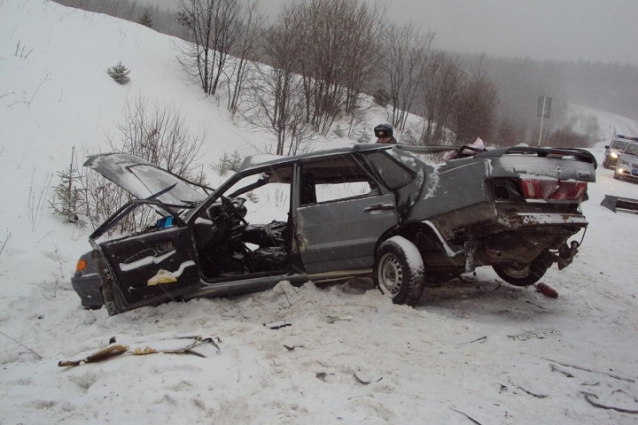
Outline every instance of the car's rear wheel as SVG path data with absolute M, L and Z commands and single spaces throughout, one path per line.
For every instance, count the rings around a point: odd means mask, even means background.
M 375 284 L 383 294 L 392 299 L 395 304 L 405 304 L 413 306 L 420 300 L 424 287 L 424 264 L 420 253 L 415 245 L 401 236 L 395 236 L 381 243 L 378 249 L 375 258 L 374 271 L 373 275 Z
M 517 263 L 495 264 L 492 266 L 497 275 L 509 284 L 520 287 L 530 286 L 537 282 L 542 278 L 553 262 L 552 255 L 547 251 L 545 251 L 530 263 Z

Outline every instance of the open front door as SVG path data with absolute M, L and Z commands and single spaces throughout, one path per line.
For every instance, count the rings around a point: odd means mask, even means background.
M 183 295 L 195 290 L 200 287 L 199 265 L 189 228 L 173 226 L 165 229 L 159 229 L 149 233 L 106 242 L 100 244 L 101 258 L 99 263 L 106 262 L 107 273 L 102 273 L 105 303 L 110 315 L 116 314 L 143 306 L 178 299 Z M 104 270 L 103 263 L 99 267 Z M 108 278 L 104 277 L 108 272 Z

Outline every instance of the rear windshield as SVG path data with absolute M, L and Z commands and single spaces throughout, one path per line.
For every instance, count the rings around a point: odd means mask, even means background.
M 367 155 L 368 159 L 379 175 L 390 189 L 396 189 L 409 183 L 413 177 L 409 170 L 395 161 L 383 152 L 374 152 Z M 414 162 L 414 157 L 409 157 Z

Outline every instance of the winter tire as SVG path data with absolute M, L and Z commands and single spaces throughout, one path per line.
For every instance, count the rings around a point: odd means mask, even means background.
M 518 263 L 496 264 L 492 266 L 497 275 L 506 282 L 514 286 L 523 287 L 532 285 L 542 278 L 553 262 L 551 254 L 547 251 L 545 251 L 530 263 Z
M 413 306 L 420 300 L 424 287 L 424 264 L 420 253 L 415 245 L 401 236 L 395 236 L 383 242 L 378 248 L 375 257 L 373 278 L 375 284 L 383 294 L 392 299 L 395 304 L 405 304 Z
M 621 179 L 620 178 L 620 175 L 615 171 L 614 172 L 613 178 L 617 180 Z

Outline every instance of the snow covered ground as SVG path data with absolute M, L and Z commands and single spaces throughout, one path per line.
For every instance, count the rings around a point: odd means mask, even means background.
M 633 255 L 638 241 L 638 215 L 613 212 L 599 205 L 605 194 L 638 198 L 638 185 L 613 180 L 611 171 L 600 168 L 583 209 L 591 223 L 574 264 L 562 271 L 552 268 L 542 281 L 559 291 L 558 299 L 550 299 L 530 288 L 513 288 L 500 281 L 490 269 L 480 269 L 475 276 L 426 290 L 417 308 L 393 305 L 363 280 L 321 288 L 308 284 L 298 289 L 284 283 L 269 291 L 227 299 L 198 300 L 146 308 L 109 318 L 105 310 L 84 311 L 69 282 L 78 256 L 88 249 L 87 230 L 64 224 L 47 207 L 59 172 L 68 166 L 72 147 L 89 154 L 104 148 L 105 134 L 113 134 L 127 99 L 143 96 L 174 101 L 186 115 L 189 128 L 208 130 L 206 155 L 212 163 L 225 150 L 236 149 L 245 154 L 265 138 L 229 121 L 226 112 L 200 96 L 197 87 L 186 82 L 175 61 L 170 39 L 141 26 L 36 0 L 0 0 L 0 193 L 3 199 L 0 215 L 0 424 L 170 423 L 245 424 L 630 424 L 638 421 L 638 269 Z M 208 345 L 205 357 L 179 354 L 125 355 L 100 363 L 60 369 L 56 363 L 107 345 L 113 335 L 122 343 L 187 335 L 217 337 L 220 352 Z M 598 111 L 602 126 L 637 134 L 638 123 Z M 132 72 L 129 86 L 118 86 L 106 75 L 106 69 L 121 60 Z M 290 326 L 272 330 L 263 323 L 285 320 Z M 600 161 L 604 149 L 593 149 Z

